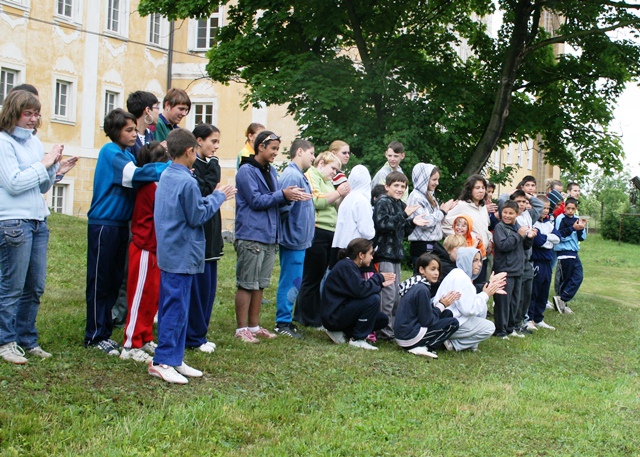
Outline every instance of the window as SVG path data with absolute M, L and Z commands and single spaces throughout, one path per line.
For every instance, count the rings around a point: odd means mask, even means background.
M 58 15 L 65 16 L 69 18 L 73 18 L 73 5 L 72 0 L 57 0 L 57 3 L 56 12 Z
M 70 179 L 65 176 L 60 182 L 54 184 L 50 190 L 46 195 L 47 202 L 51 212 L 62 213 L 62 214 L 73 215 L 73 204 L 74 184 L 74 180 Z
M 64 206 L 65 200 L 65 195 L 66 185 L 59 185 L 57 184 L 52 187 L 51 192 L 51 211 L 58 213 L 64 213 L 65 205 Z
M 162 19 L 161 15 L 157 13 L 152 13 L 149 18 L 149 43 L 159 45 L 161 36 L 161 19 Z
M 201 123 L 214 124 L 214 118 L 213 114 L 214 112 L 214 108 L 212 103 L 194 103 L 192 107 L 194 114 L 194 125 L 197 125 Z
M 71 83 L 64 81 L 57 80 L 56 84 L 54 106 L 54 116 L 64 119 L 68 117 L 69 113 L 69 103 L 70 89 Z
M 118 98 L 119 94 L 115 92 L 110 91 L 106 91 L 105 93 L 105 97 L 104 110 L 105 116 L 109 113 L 114 109 L 118 107 Z
M 17 71 L 4 68 L 0 69 L 0 106 L 4 103 L 4 99 L 10 90 L 18 84 L 18 73 Z
M 127 23 L 128 15 L 128 4 L 127 0 L 107 0 L 106 25 L 106 30 L 122 36 L 126 36 L 128 31 L 128 21 Z
M 201 19 L 196 21 L 195 48 L 197 50 L 209 50 L 215 43 L 216 33 L 221 24 L 221 11 L 219 7 L 209 18 Z

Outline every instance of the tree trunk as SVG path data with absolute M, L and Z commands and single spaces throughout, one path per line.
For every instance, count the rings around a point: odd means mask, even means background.
M 515 80 L 524 55 L 525 45 L 527 41 L 529 30 L 529 23 L 533 9 L 530 0 L 520 0 L 514 11 L 515 19 L 508 49 L 503 66 L 499 86 L 495 98 L 490 120 L 469 161 L 462 173 L 469 175 L 480 172 L 490 157 L 498 142 L 508 115 Z

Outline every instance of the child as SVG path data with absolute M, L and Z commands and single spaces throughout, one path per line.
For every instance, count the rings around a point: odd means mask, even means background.
M 139 362 L 150 362 L 155 351 L 153 331 L 154 318 L 158 310 L 158 304 L 160 289 L 160 271 L 158 267 L 156 251 L 157 246 L 153 216 L 157 183 L 149 183 L 144 185 L 137 191 L 131 224 L 131 242 L 129 246 L 129 256 L 127 286 L 127 316 L 125 326 L 123 348 L 119 358 L 124 360 L 129 359 Z M 158 142 L 154 141 L 142 147 L 138 153 L 138 163 L 141 167 L 148 163 L 167 162 L 170 158 L 164 146 Z
M 159 115 L 155 133 L 155 139 L 160 142 L 165 141 L 170 131 L 177 128 L 182 119 L 189 113 L 191 106 L 190 98 L 184 90 L 175 88 L 171 88 L 166 94 L 163 100 L 163 112 Z
M 135 119 L 133 115 L 121 109 L 115 109 L 106 116 L 104 122 L 104 132 L 113 141 L 103 146 L 100 152 L 94 175 L 93 196 L 88 215 L 87 280 L 86 287 L 87 317 L 84 342 L 86 347 L 95 347 L 110 355 L 120 355 L 119 345 L 111 339 L 113 327 L 112 309 L 118 297 L 118 292 L 123 280 L 129 233 L 128 225 L 132 215 L 134 204 L 133 187 L 149 182 L 157 182 L 167 163 L 155 162 L 137 168 L 135 157 L 126 149 L 135 143 L 137 137 Z
M 512 200 L 504 203 L 501 212 L 501 220 L 496 226 L 494 232 L 494 259 L 493 272 L 507 274 L 505 290 L 507 294 L 495 296 L 494 312 L 496 331 L 496 336 L 506 339 L 510 336 L 519 337 L 525 337 L 516 331 L 516 317 L 521 297 L 521 288 L 525 259 L 524 250 L 529 248 L 532 244 L 532 240 L 535 235 L 535 230 L 530 227 L 518 227 L 516 220 L 519 210 L 518 203 Z
M 190 302 L 189 315 L 186 338 L 186 347 L 197 349 L 201 352 L 210 353 L 215 352 L 216 344 L 207 340 L 207 335 L 212 311 L 217 289 L 218 269 L 218 261 L 223 254 L 222 223 L 220 211 L 216 211 L 215 215 L 203 224 L 205 240 L 204 272 L 195 274 Z M 221 176 L 221 170 L 218 159 L 215 155 L 220 146 L 220 130 L 215 126 L 203 123 L 198 125 L 192 132 L 196 138 L 196 159 L 193 165 L 193 172 L 202 196 L 205 197 L 213 193 L 220 182 Z
M 158 316 L 158 343 L 153 360 L 148 367 L 148 373 L 169 383 L 187 384 L 187 377 L 201 377 L 203 372 L 190 367 L 183 361 L 186 339 L 190 298 L 195 275 L 204 271 L 205 245 L 204 230 L 202 224 L 213 216 L 224 202 L 233 197 L 236 191 L 232 185 L 223 186 L 206 197 L 202 197 L 196 181 L 190 171 L 195 161 L 196 138 L 192 133 L 184 129 L 174 129 L 167 138 L 168 150 L 173 162 L 162 176 L 158 185 L 154 213 L 157 241 L 158 265 L 161 271 L 161 286 Z
M 417 259 L 416 264 L 419 274 L 408 279 L 401 284 L 399 293 L 401 297 L 394 323 L 394 332 L 397 344 L 412 354 L 434 358 L 438 357 L 433 351 L 441 346 L 458 329 L 459 325 L 448 306 L 460 298 L 460 293 L 452 291 L 441 297 L 436 305 L 432 306 L 429 285 L 438 281 L 440 273 L 440 263 L 436 256 L 426 252 Z
M 309 199 L 292 202 L 280 208 L 280 239 L 279 244 L 280 266 L 280 275 L 276 300 L 276 324 L 274 330 L 276 334 L 287 336 L 296 339 L 302 338 L 302 334 L 292 322 L 294 305 L 301 285 L 306 250 L 312 245 L 315 229 L 315 212 L 313 201 Z M 293 185 L 311 195 L 311 188 L 308 180 L 304 174 L 313 164 L 315 152 L 313 144 L 307 140 L 297 139 L 292 143 L 290 150 L 290 162 L 279 178 L 279 188 L 283 189 Z
M 401 199 L 406 189 L 407 179 L 405 175 L 399 172 L 392 172 L 386 178 L 386 186 L 387 194 L 379 197 L 375 203 L 373 215 L 376 234 L 376 241 L 377 249 L 375 255 L 375 260 L 379 265 L 379 272 L 395 273 L 396 281 L 391 287 L 384 288 L 381 293 L 381 311 L 389 317 L 389 325 L 379 332 L 381 337 L 385 339 L 393 339 L 393 317 L 399 301 L 399 287 L 402 261 L 404 260 L 404 252 L 403 243 L 404 237 L 410 234 L 416 226 L 423 226 L 428 223 L 421 215 L 411 220 L 411 216 L 417 210 L 417 206 L 407 207 Z
M 578 205 L 578 201 L 574 198 L 570 197 L 565 200 L 564 213 L 556 219 L 555 225 L 561 237 L 560 243 L 553 248 L 556 252 L 559 266 L 556 274 L 559 274 L 559 287 L 557 291 L 558 295 L 553 298 L 556 307 L 560 313 L 569 314 L 574 313 L 566 304 L 573 299 L 579 288 L 583 280 L 583 270 L 581 262 L 578 255 L 580 248 L 579 242 L 586 240 L 585 219 L 580 219 L 576 216 Z
M 466 215 L 461 215 L 455 219 L 453 224 L 454 234 L 456 234 L 465 237 L 468 247 L 473 247 L 479 249 L 484 259 L 486 256 L 486 249 L 480 237 L 473 233 L 473 221 L 471 217 Z
M 436 165 L 419 163 L 413 167 L 412 176 L 414 188 L 408 199 L 408 206 L 419 205 L 414 216 L 421 215 L 429 222 L 425 226 L 416 228 L 409 236 L 410 246 L 410 253 L 414 266 L 414 275 L 418 274 L 416 263 L 418 257 L 424 253 L 433 251 L 437 254 L 445 255 L 439 244 L 443 237 L 442 227 L 441 223 L 448 211 L 456 205 L 457 201 L 451 200 L 439 205 L 434 194 L 439 183 L 440 171 Z
M 581 192 L 580 187 L 576 182 L 572 182 L 567 185 L 567 198 L 572 198 L 579 202 Z M 566 203 L 564 201 L 559 203 L 556 207 L 553 212 L 554 217 L 557 218 L 564 213 L 564 207 Z
M 460 235 L 453 234 L 448 236 L 444 239 L 442 247 L 446 254 L 439 254 L 440 266 L 440 276 L 438 282 L 432 283 L 430 288 L 432 296 L 434 297 L 442 281 L 452 270 L 456 268 L 457 252 L 459 248 L 468 246 L 465 238 Z
M 552 272 L 551 265 L 554 257 L 553 250 L 553 246 L 558 244 L 560 240 L 560 234 L 555 228 L 549 217 L 550 205 L 549 199 L 544 196 L 537 197 L 544 205 L 542 214 L 539 220 L 535 222 L 534 227 L 539 231 L 533 241 L 533 247 L 531 259 L 534 265 L 534 276 L 532 292 L 528 314 L 530 321 L 538 328 L 556 330 L 553 326 L 549 325 L 544 322 L 544 312 L 546 308 L 551 282 Z
M 378 171 L 372 180 L 371 186 L 373 186 L 386 183 L 386 177 L 392 172 L 398 172 L 403 173 L 400 164 L 405 157 L 404 147 L 401 142 L 393 141 L 387 147 L 385 154 L 385 158 L 387 159 L 387 163 Z M 406 203 L 408 196 L 408 188 L 407 186 L 401 200 Z
M 280 221 L 279 207 L 290 202 L 310 200 L 312 196 L 303 189 L 296 186 L 289 186 L 279 190 L 276 171 L 271 165 L 278 154 L 281 139 L 271 131 L 262 131 L 257 135 L 254 145 L 255 155 L 245 159 L 236 176 L 238 191 L 236 206 L 235 235 L 236 239 L 234 244 L 237 254 L 236 276 L 237 288 L 235 302 L 237 325 L 235 337 L 247 343 L 260 343 L 259 337 L 270 339 L 277 336 L 259 325 L 260 311 L 264 289 L 269 285 L 276 254 Z

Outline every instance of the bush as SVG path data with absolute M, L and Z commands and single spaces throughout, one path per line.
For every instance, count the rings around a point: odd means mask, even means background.
M 617 241 L 619 237 L 620 225 L 620 214 L 625 214 L 632 213 L 635 215 L 630 215 L 622 216 L 622 231 L 620 239 L 622 242 L 636 244 L 640 244 L 640 216 L 636 208 L 632 208 L 628 204 L 622 212 L 608 212 L 605 216 L 604 220 L 602 224 L 601 234 L 603 238 Z

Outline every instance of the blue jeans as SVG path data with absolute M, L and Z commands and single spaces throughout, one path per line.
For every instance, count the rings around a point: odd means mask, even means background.
M 279 245 L 280 263 L 280 276 L 276 299 L 276 323 L 284 323 L 291 324 L 293 315 L 293 308 L 299 292 L 302 280 L 303 268 L 306 250 L 292 250 Z
M 47 268 L 47 249 L 49 237 L 49 232 L 46 221 L 30 220 L 5 220 L 0 222 L 0 345 L 15 342 L 27 349 L 31 349 L 38 345 L 38 336 L 36 328 L 36 318 L 40 303 L 40 298 L 44 292 Z

